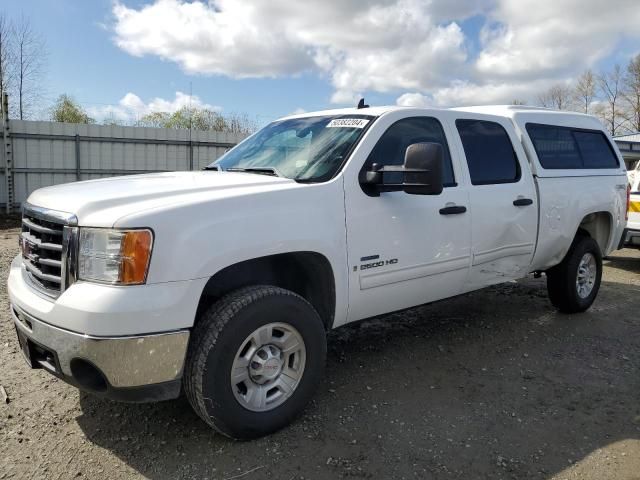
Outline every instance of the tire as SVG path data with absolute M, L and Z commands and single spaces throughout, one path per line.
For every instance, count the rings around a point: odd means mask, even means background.
M 193 409 L 205 422 L 224 435 L 236 439 L 253 439 L 276 431 L 289 424 L 302 412 L 322 378 L 326 357 L 326 332 L 322 321 L 316 311 L 305 299 L 290 291 L 272 286 L 252 286 L 239 289 L 223 297 L 204 312 L 195 326 L 187 355 L 183 380 L 186 395 Z M 232 382 L 232 367 L 235 376 Z
M 593 238 L 583 235 L 578 235 L 574 240 L 567 254 L 561 263 L 547 271 L 547 285 L 548 293 L 551 303 L 560 311 L 564 313 L 576 313 L 585 311 L 591 306 L 596 297 L 600 287 L 602 272 L 602 256 L 599 246 Z

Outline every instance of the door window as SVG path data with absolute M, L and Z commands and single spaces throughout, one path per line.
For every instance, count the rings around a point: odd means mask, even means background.
M 456 121 L 456 126 L 460 135 L 464 150 L 470 174 L 472 185 L 479 185 L 507 183 L 517 182 L 520 178 L 520 166 L 511 141 L 505 129 L 498 123 L 489 121 L 460 119 Z
M 448 187 L 455 186 L 455 179 L 449 150 L 442 126 L 438 120 L 432 117 L 412 117 L 400 120 L 390 126 L 378 141 L 365 163 L 365 171 L 374 163 L 382 166 L 403 164 L 406 150 L 411 144 L 424 142 L 437 143 L 442 146 L 444 155 L 443 176 L 443 186 Z M 392 176 L 396 172 L 392 172 L 387 178 L 391 181 L 396 181 Z M 399 177 L 403 174 L 398 172 Z M 398 181 L 403 181 L 400 177 Z

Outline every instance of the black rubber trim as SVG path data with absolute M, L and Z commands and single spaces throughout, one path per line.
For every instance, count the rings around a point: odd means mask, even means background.
M 626 238 L 629 228 L 624 228 L 623 232 L 618 244 L 617 249 L 618 250 L 625 248 Z
M 116 388 L 107 383 L 107 389 L 103 392 L 99 392 L 88 390 L 79 385 L 72 377 L 44 369 L 61 380 L 83 391 L 99 397 L 121 402 L 134 403 L 143 403 L 163 401 L 178 398 L 181 392 L 182 377 L 168 382 L 131 387 Z

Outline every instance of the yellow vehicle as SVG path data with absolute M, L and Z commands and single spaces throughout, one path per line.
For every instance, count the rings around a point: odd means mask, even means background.
M 629 200 L 627 226 L 623 234 L 623 244 L 625 247 L 640 248 L 640 191 L 631 191 Z M 638 188 L 637 181 L 636 183 L 636 190 Z

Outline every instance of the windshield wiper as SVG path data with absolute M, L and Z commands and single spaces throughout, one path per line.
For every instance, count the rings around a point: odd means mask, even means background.
M 224 171 L 239 172 L 243 172 L 260 174 L 281 177 L 283 176 L 273 167 L 248 167 L 244 168 L 240 167 L 232 167 L 227 169 Z
M 212 165 L 210 165 L 203 168 L 203 170 L 221 171 L 221 168 L 217 167 L 219 166 Z

